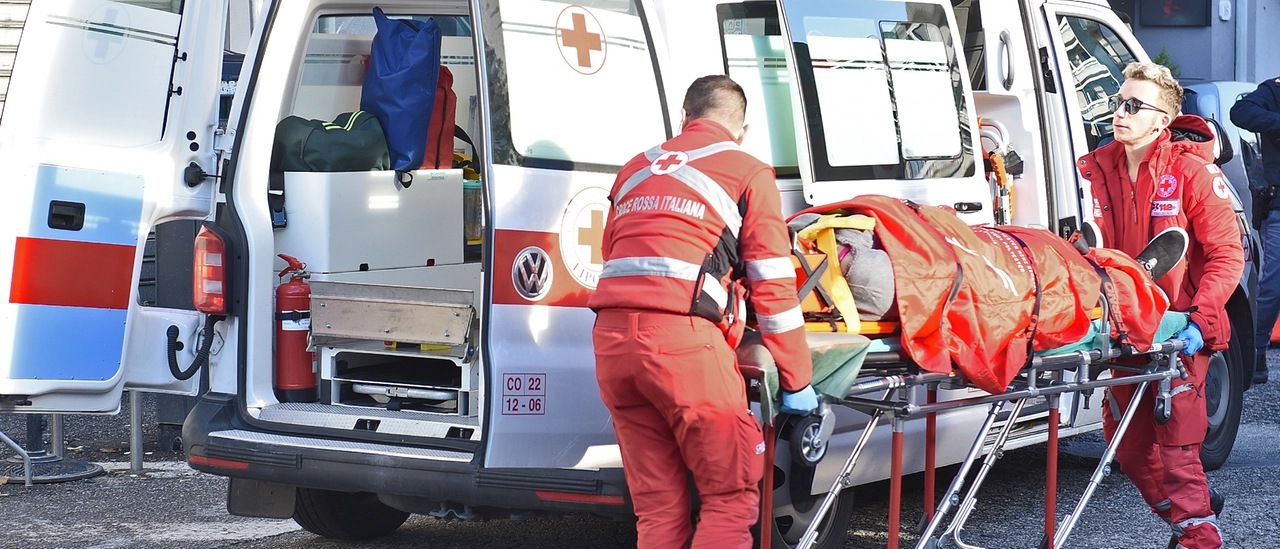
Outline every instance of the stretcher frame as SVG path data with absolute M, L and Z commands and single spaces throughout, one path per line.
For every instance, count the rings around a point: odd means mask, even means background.
M 925 415 L 924 515 L 916 530 L 920 537 L 914 549 L 980 549 L 961 540 L 961 533 L 977 502 L 977 492 L 997 460 L 1028 399 L 1044 397 L 1049 401 L 1044 531 L 1039 549 L 1063 548 L 1097 488 L 1110 472 L 1110 464 L 1143 398 L 1132 398 L 1076 505 L 1061 521 L 1057 521 L 1057 480 L 1061 394 L 1077 392 L 1076 407 L 1098 389 L 1137 383 L 1136 395 L 1142 395 L 1153 382 L 1159 387 L 1155 400 L 1157 422 L 1169 420 L 1172 379 L 1188 377 L 1177 355 L 1187 344 L 1178 338 L 1154 344 L 1144 353 L 1123 342 L 1094 349 L 1032 357 L 1003 393 L 939 402 L 936 393 L 942 386 L 949 389 L 972 388 L 957 371 L 945 374 L 921 372 L 903 350 L 868 353 L 861 372 L 845 398 L 827 403 L 847 406 L 870 416 L 862 434 L 801 538 L 796 549 L 810 549 L 818 538 L 818 527 L 826 519 L 841 491 L 852 486 L 852 472 L 881 417 L 887 415 L 892 426 L 890 487 L 887 549 L 899 548 L 905 420 Z M 934 501 L 936 470 L 936 414 L 951 409 L 988 405 L 988 414 L 949 488 L 935 508 Z M 802 297 L 812 292 L 830 305 L 834 301 L 819 281 L 829 262 L 808 265 L 793 240 L 793 249 L 805 279 L 798 292 Z M 763 482 L 760 548 L 769 549 L 772 533 L 772 467 L 766 467 Z M 1014 407 L 994 439 L 968 491 L 960 498 L 973 465 L 983 456 L 986 441 L 1005 406 L 1012 401 Z M 766 419 L 763 434 L 766 441 L 765 464 L 774 463 L 775 424 Z M 1105 292 L 1100 295 L 1102 341 L 1110 342 L 1110 308 Z M 756 365 L 740 364 L 741 373 L 748 379 L 763 380 L 765 371 Z M 1113 362 L 1114 358 L 1150 357 L 1146 366 Z M 938 535 L 944 519 L 954 508 L 956 516 Z M 1129 375 L 1100 377 L 1105 370 L 1121 371 Z M 926 387 L 925 403 L 919 402 L 917 387 Z M 1064 374 L 1069 371 L 1077 374 L 1068 380 Z M 834 331 L 837 321 L 829 322 Z
M 1156 397 L 1157 419 L 1167 419 L 1172 379 L 1186 375 L 1177 355 L 1186 342 L 1175 339 L 1156 344 L 1144 354 L 1124 346 L 1034 357 L 1004 392 L 938 403 L 937 390 L 972 387 L 956 374 L 908 373 L 898 352 L 869 355 L 866 367 L 847 397 L 836 403 L 870 415 L 859 439 L 796 548 L 809 549 L 818 538 L 817 528 L 827 516 L 841 491 L 852 486 L 852 472 L 881 417 L 887 415 L 892 426 L 888 540 L 887 549 L 899 548 L 905 421 L 923 414 L 926 419 L 924 485 L 924 521 L 916 528 L 920 537 L 915 549 L 979 549 L 961 540 L 961 530 L 977 504 L 977 493 L 991 468 L 1002 455 L 1005 444 L 1028 398 L 1047 397 L 1049 403 L 1044 534 L 1039 549 L 1062 548 L 1097 488 L 1110 472 L 1110 464 L 1142 399 L 1133 398 L 1119 421 L 1117 429 L 1074 508 L 1059 523 L 1056 518 L 1058 435 L 1060 419 L 1059 396 L 1071 392 L 1090 394 L 1096 390 L 1121 385 L 1138 384 L 1137 394 L 1142 394 L 1152 382 L 1160 388 Z M 943 410 L 988 405 L 988 413 L 956 475 L 936 509 L 933 503 L 936 469 L 936 415 Z M 1014 407 L 997 434 L 964 498 L 959 499 L 967 478 L 1004 407 L 1012 401 Z M 771 524 L 772 490 L 762 490 L 763 525 Z M 1151 358 L 1146 366 L 1109 362 L 1116 358 L 1147 355 Z M 762 380 L 764 371 L 755 365 L 739 365 L 745 378 Z M 1094 376 L 1095 366 L 1098 374 L 1106 369 L 1122 371 L 1130 375 L 1101 378 Z M 772 442 L 775 436 L 774 422 L 764 422 L 764 440 Z M 956 516 L 942 532 L 935 536 L 944 518 L 954 507 Z M 765 463 L 773 463 L 774 443 L 766 444 Z M 764 486 L 772 486 L 772 467 L 765 467 Z M 769 536 L 762 527 L 761 548 L 769 549 Z M 922 386 L 927 389 L 924 404 L 913 389 Z M 1082 375 L 1077 379 L 1067 380 L 1063 374 L 1070 370 Z M 882 392 L 880 399 L 867 396 Z

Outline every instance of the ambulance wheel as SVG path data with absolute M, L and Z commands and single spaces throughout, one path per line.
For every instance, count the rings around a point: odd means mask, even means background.
M 796 548 L 807 527 L 818 519 L 817 513 L 826 494 L 811 495 L 809 488 L 812 484 L 815 469 L 792 462 L 791 456 L 790 443 L 785 437 L 778 441 L 775 457 L 771 533 L 772 537 L 771 548 Z M 843 547 L 848 537 L 848 528 L 852 517 L 854 505 L 854 488 L 843 489 L 825 518 L 819 522 L 818 536 L 813 548 L 818 549 L 835 549 Z
M 1205 382 L 1205 402 L 1208 421 L 1208 430 L 1200 452 L 1201 461 L 1206 472 L 1220 468 L 1228 459 L 1237 437 L 1243 406 L 1243 394 L 1252 372 L 1244 363 L 1243 346 L 1236 327 L 1233 321 L 1231 343 L 1227 350 L 1214 354 L 1210 359 Z
M 398 510 L 381 503 L 376 494 L 364 492 L 353 493 L 304 488 L 298 488 L 293 518 L 302 528 L 314 534 L 330 539 L 359 540 L 375 538 L 390 534 L 399 528 L 409 517 L 410 513 Z
M 797 464 L 809 467 L 814 467 L 819 463 L 825 454 L 827 448 L 825 444 L 821 446 L 814 446 L 814 440 L 820 435 L 821 421 L 821 416 L 809 415 L 796 420 L 791 428 L 789 440 L 791 448 L 793 464 Z

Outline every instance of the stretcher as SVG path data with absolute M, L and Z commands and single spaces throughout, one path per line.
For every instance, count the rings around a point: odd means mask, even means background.
M 893 322 L 861 322 L 853 329 L 834 318 L 808 324 L 809 345 L 814 358 L 814 386 L 820 394 L 819 411 L 805 418 L 788 418 L 793 462 L 816 467 L 836 426 L 832 406 L 846 406 L 869 416 L 859 438 L 796 547 L 811 548 L 841 491 L 850 487 L 857 461 L 883 417 L 892 430 L 888 549 L 899 547 L 905 421 L 925 417 L 924 517 L 918 527 L 916 549 L 975 548 L 962 540 L 962 530 L 977 505 L 979 489 L 1001 453 L 1028 400 L 1043 398 L 1048 402 L 1048 443 L 1044 532 L 1040 548 L 1063 548 L 1101 480 L 1111 472 L 1109 466 L 1142 400 L 1134 398 L 1122 415 L 1116 431 L 1075 506 L 1061 521 L 1057 520 L 1057 464 L 1060 396 L 1076 392 L 1075 406 L 1086 405 L 1095 390 L 1136 383 L 1139 395 L 1153 384 L 1157 385 L 1155 420 L 1162 422 L 1169 420 L 1172 378 L 1187 378 L 1177 354 L 1187 343 L 1171 336 L 1187 325 L 1186 314 L 1167 312 L 1152 346 L 1144 351 L 1110 337 L 1111 304 L 1105 291 L 1095 312 L 1090 335 L 1076 344 L 1034 354 L 1002 392 L 938 402 L 938 390 L 975 388 L 958 370 L 947 373 L 927 372 L 918 367 L 901 348 Z M 933 499 L 936 468 L 936 414 L 956 408 L 986 406 L 988 411 L 953 481 L 935 507 Z M 738 363 L 753 396 L 777 394 L 776 367 L 760 341 L 749 334 L 738 348 Z M 822 281 L 827 261 L 803 266 L 802 298 L 812 292 L 825 301 L 834 301 Z M 774 463 L 776 403 L 766 397 L 759 400 L 764 427 L 766 463 Z M 762 492 L 762 548 L 769 548 L 773 490 Z M 765 467 L 764 487 L 773 486 L 772 467 Z M 975 465 L 979 467 L 971 483 L 967 481 Z M 1003 415 L 1003 426 L 995 428 Z

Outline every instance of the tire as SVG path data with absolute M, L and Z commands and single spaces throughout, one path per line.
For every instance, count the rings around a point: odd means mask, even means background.
M 791 451 L 789 442 L 785 438 L 779 440 L 775 456 L 773 503 L 773 518 L 770 530 L 772 535 L 771 548 L 788 549 L 796 547 L 808 526 L 817 518 L 817 512 L 826 494 L 810 495 L 808 488 L 812 483 L 813 468 L 791 464 Z M 844 546 L 854 507 L 854 490 L 850 487 L 842 490 L 824 520 L 819 523 L 818 537 L 813 547 L 817 549 L 836 549 Z
M 1200 454 L 1202 465 L 1206 471 L 1216 470 L 1224 465 L 1231 453 L 1238 432 L 1243 404 L 1243 394 L 1252 372 L 1244 365 L 1244 357 L 1239 336 L 1233 322 L 1231 343 L 1227 350 L 1215 354 L 1211 357 L 1205 384 L 1205 396 L 1209 427 Z
M 305 530 L 326 538 L 348 540 L 362 540 L 385 536 L 395 531 L 406 521 L 410 514 L 387 506 L 379 501 L 376 494 L 364 492 L 353 493 L 304 488 L 298 488 L 293 519 Z

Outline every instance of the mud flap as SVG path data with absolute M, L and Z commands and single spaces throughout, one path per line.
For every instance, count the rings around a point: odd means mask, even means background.
M 229 514 L 237 516 L 282 519 L 293 517 L 297 490 L 295 486 L 256 480 L 232 477 L 228 486 L 227 507 Z

